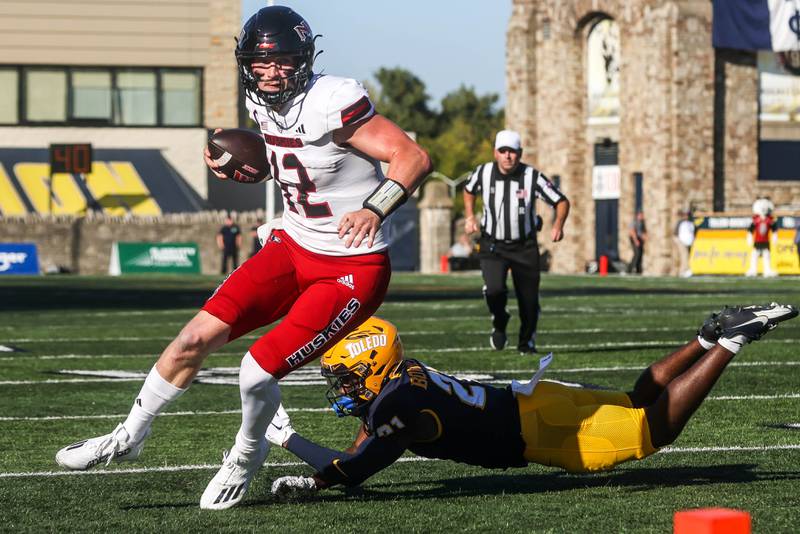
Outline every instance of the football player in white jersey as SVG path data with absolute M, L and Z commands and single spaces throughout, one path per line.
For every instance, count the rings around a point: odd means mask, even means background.
M 274 229 L 261 250 L 230 275 L 165 350 L 148 375 L 127 419 L 110 434 L 74 443 L 57 452 L 56 461 L 65 468 L 82 470 L 114 461 L 134 460 L 140 455 L 154 417 L 188 388 L 209 353 L 250 331 L 284 318 L 278 325 L 256 341 L 242 359 L 239 380 L 242 403 L 242 423 L 229 453 L 199 500 L 202 509 L 224 509 L 239 503 L 270 450 L 264 434 L 280 403 L 279 378 L 314 359 L 375 312 L 384 299 L 390 276 L 387 242 L 380 227 L 388 215 L 400 206 L 432 169 L 428 155 L 395 124 L 376 113 L 365 89 L 355 80 L 312 73 L 316 40 L 307 22 L 290 8 L 275 6 L 261 9 L 246 22 L 237 43 L 236 56 L 249 111 L 263 133 L 273 176 L 284 193 L 283 229 Z M 220 179 L 224 177 L 206 150 L 205 161 Z M 388 178 L 382 175 L 379 162 L 388 162 Z

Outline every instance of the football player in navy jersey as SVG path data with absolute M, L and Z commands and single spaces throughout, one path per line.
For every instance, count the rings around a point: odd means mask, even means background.
M 610 469 L 622 462 L 645 458 L 675 440 L 728 364 L 744 344 L 758 339 L 781 322 L 799 315 L 795 307 L 774 303 L 764 306 L 726 308 L 708 317 L 693 340 L 645 369 L 630 393 L 590 389 L 539 379 L 552 357 L 541 358 L 540 369 L 528 383 L 515 382 L 503 389 L 442 373 L 416 360 L 403 358 L 403 345 L 393 324 L 373 316 L 322 356 L 322 373 L 329 381 L 328 399 L 337 414 L 358 416 L 363 423 L 352 447 L 343 452 L 322 447 L 296 433 L 286 412 L 280 409 L 267 429 L 268 440 L 287 449 L 317 470 L 313 476 L 285 476 L 273 481 L 273 494 L 296 495 L 338 485 L 355 486 L 393 463 L 407 450 L 421 457 L 445 459 L 491 468 L 521 467 L 531 462 L 578 472 L 590 472 Z

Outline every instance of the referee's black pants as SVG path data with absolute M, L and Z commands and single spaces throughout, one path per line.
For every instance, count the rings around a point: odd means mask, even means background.
M 484 284 L 484 296 L 493 320 L 493 329 L 505 331 L 509 318 L 506 308 L 508 293 L 506 281 L 509 269 L 511 272 L 518 303 L 519 314 L 521 323 L 518 344 L 519 348 L 525 346 L 535 337 L 539 314 L 539 291 L 540 279 L 538 242 L 530 240 L 511 243 L 493 242 L 490 238 L 482 237 L 480 241 L 480 263 Z

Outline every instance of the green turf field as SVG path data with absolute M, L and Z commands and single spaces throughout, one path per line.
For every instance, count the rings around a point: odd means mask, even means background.
M 330 489 L 305 502 L 278 503 L 269 492 L 273 477 L 312 473 L 284 450 L 273 451 L 240 507 L 220 512 L 200 511 L 199 497 L 233 439 L 239 423 L 235 367 L 256 334 L 238 340 L 207 360 L 203 378 L 157 420 L 141 460 L 78 474 L 62 471 L 54 462 L 54 453 L 65 444 L 111 431 L 124 418 L 144 376 L 161 350 L 216 286 L 217 278 L 51 278 L 0 278 L 0 345 L 23 350 L 0 353 L 0 531 L 205 532 L 434 532 L 457 531 L 508 532 L 671 532 L 673 512 L 680 509 L 715 506 L 744 509 L 752 513 L 754 532 L 797 532 L 800 515 L 800 318 L 785 324 L 738 355 L 675 445 L 641 462 L 626 464 L 607 474 L 577 476 L 538 466 L 499 472 L 440 461 L 403 461 L 378 474 L 356 490 Z M 728 304 L 780 301 L 800 306 L 800 281 L 793 279 L 673 279 L 545 276 L 538 346 L 555 352 L 556 359 L 545 377 L 622 389 L 630 388 L 644 366 L 693 336 L 708 312 Z M 510 350 L 499 353 L 488 350 L 489 324 L 477 275 L 429 276 L 396 274 L 381 315 L 397 324 L 409 355 L 447 372 L 476 375 L 496 385 L 530 377 L 539 362 Z M 282 381 L 283 399 L 297 430 L 330 447 L 348 447 L 357 421 L 337 419 L 326 407 L 323 384 L 313 363 Z M 519 325 L 514 317 L 509 333 Z

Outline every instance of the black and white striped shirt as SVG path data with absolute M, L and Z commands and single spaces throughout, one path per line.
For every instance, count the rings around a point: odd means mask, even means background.
M 534 239 L 536 234 L 535 215 L 535 197 L 541 198 L 550 205 L 554 206 L 565 197 L 544 175 L 531 166 L 521 163 L 512 175 L 504 175 L 499 172 L 496 163 L 487 163 L 477 167 L 466 183 L 465 190 L 472 195 L 482 194 L 483 208 L 481 227 L 483 232 L 496 240 L 511 241 Z

